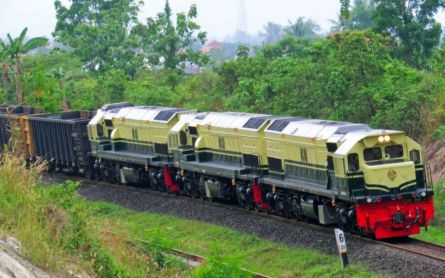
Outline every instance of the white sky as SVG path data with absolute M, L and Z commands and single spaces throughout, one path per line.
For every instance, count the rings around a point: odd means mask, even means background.
M 301 16 L 316 20 L 324 31 L 328 31 L 330 27 L 329 19 L 336 19 L 339 8 L 339 0 L 245 0 L 248 31 L 254 34 L 261 30 L 263 25 L 270 21 L 282 24 L 287 24 L 288 20 L 294 20 Z M 28 36 L 45 36 L 49 37 L 54 29 L 56 21 L 53 0 L 0 0 L 0 37 L 4 37 L 8 32 L 15 37 L 25 27 L 29 28 Z M 237 28 L 238 20 L 239 0 L 169 0 L 174 13 L 187 11 L 190 4 L 195 3 L 198 7 L 198 17 L 197 21 L 201 26 L 202 30 L 207 31 L 209 38 L 222 39 L 233 34 Z M 146 17 L 155 15 L 162 10 L 165 0 L 145 0 L 145 4 L 141 9 L 140 19 L 144 21 Z M 445 13 L 441 11 L 437 18 L 445 28 Z M 63 0 L 65 4 L 69 0 Z

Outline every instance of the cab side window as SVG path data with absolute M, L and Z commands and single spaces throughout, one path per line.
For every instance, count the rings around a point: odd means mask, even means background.
M 103 137 L 104 134 L 102 125 L 99 125 L 98 123 L 97 127 L 97 131 L 98 137 Z
M 182 131 L 180 131 L 179 136 L 180 140 L 180 144 L 182 145 L 186 145 L 187 143 L 187 136 L 186 132 Z
M 359 158 L 357 153 L 352 153 L 348 155 L 348 167 L 349 171 L 353 171 L 351 172 L 358 171 L 360 169 L 359 164 Z
M 417 150 L 411 150 L 410 153 L 410 160 L 414 162 L 415 164 L 419 164 L 420 162 L 420 152 Z

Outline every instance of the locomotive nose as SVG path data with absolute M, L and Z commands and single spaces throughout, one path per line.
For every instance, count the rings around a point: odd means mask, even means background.
M 399 211 L 395 213 L 392 217 L 393 222 L 398 224 L 402 224 L 405 223 L 406 219 L 406 215 L 402 212 Z

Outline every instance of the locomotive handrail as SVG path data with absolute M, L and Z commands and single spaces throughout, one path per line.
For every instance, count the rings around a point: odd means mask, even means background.
M 432 179 L 431 168 L 430 163 L 425 163 L 424 180 L 425 178 L 425 188 L 428 189 L 433 189 L 433 184 Z

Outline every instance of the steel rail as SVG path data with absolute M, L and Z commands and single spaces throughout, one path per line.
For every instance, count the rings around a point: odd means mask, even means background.
M 390 247 L 408 252 L 419 255 L 435 259 L 440 261 L 445 262 L 445 246 L 440 244 L 433 243 L 413 238 L 405 238 L 407 239 L 389 240 L 384 240 L 378 241 L 379 243 Z

